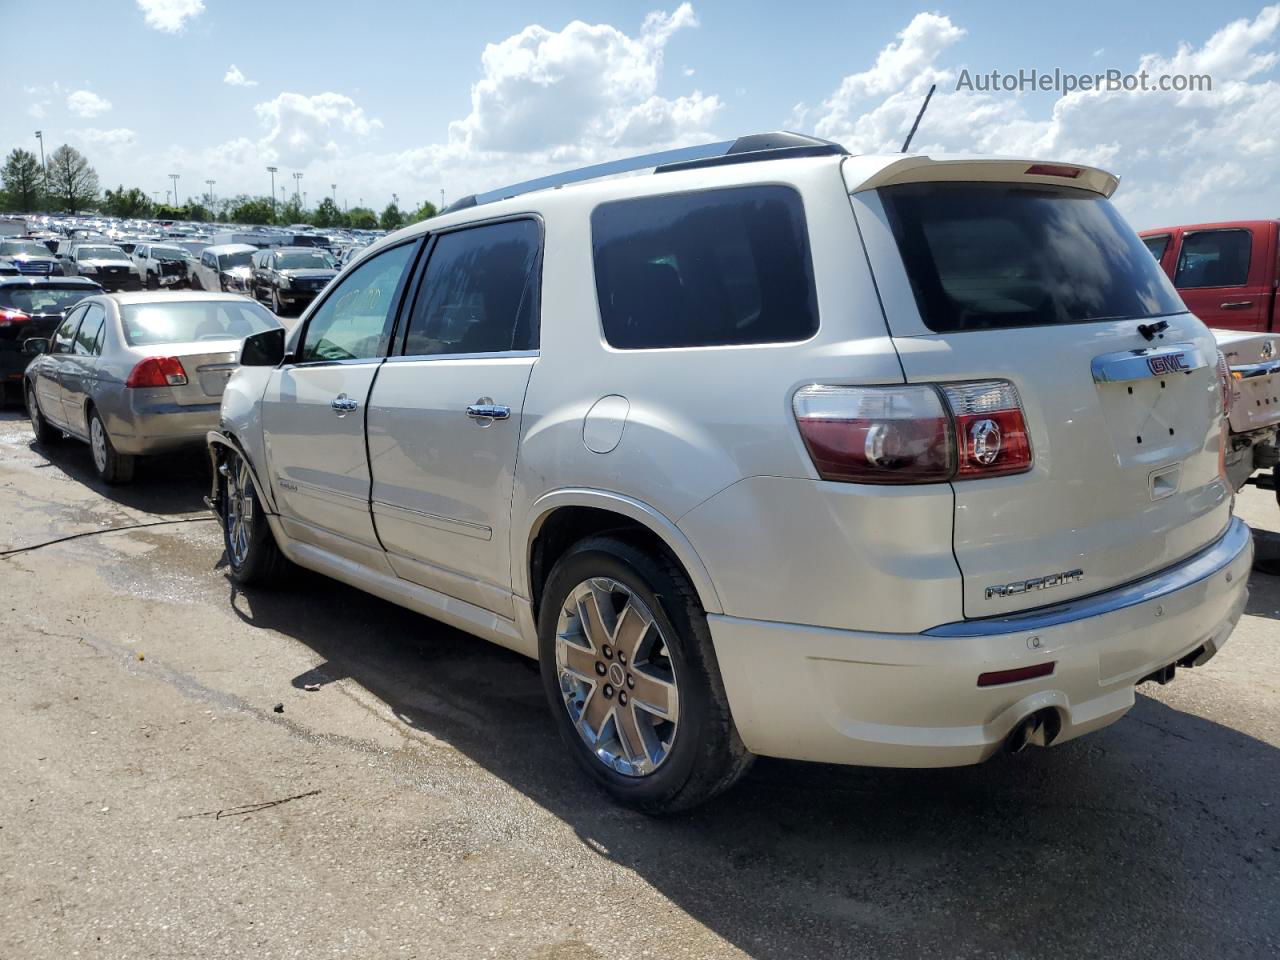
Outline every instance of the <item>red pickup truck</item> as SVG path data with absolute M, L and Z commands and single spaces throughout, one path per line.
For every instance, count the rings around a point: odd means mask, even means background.
M 1280 286 L 1280 219 L 1190 225 L 1141 231 L 1139 235 L 1176 286 L 1186 306 L 1212 330 L 1232 372 L 1235 387 L 1225 465 L 1230 480 L 1238 491 L 1256 470 L 1272 467 L 1272 483 L 1280 500 L 1280 484 L 1275 483 L 1280 461 L 1280 338 L 1277 291 Z
M 1280 277 L 1280 219 L 1190 225 L 1141 231 L 1139 235 L 1173 281 L 1188 309 L 1210 328 L 1264 332 L 1276 330 L 1277 281 Z

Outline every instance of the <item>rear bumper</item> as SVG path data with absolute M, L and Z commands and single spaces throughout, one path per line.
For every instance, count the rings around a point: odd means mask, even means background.
M 936 767 L 979 763 L 994 754 L 1023 719 L 1040 710 L 1053 709 L 1060 726 L 1054 744 L 1109 725 L 1133 707 L 1135 685 L 1148 675 L 1195 653 L 1194 666 L 1202 665 L 1222 647 L 1243 612 L 1253 551 L 1250 531 L 1235 518 L 1217 543 L 1174 568 L 1115 591 L 1014 617 L 951 623 L 917 635 L 848 631 L 714 615 L 708 617 L 733 716 L 746 747 L 759 754 L 825 762 L 894 767 Z M 977 687 L 978 674 L 1049 663 L 1055 663 L 1052 675 L 998 686 Z
M 149 455 L 192 447 L 203 447 L 207 432 L 218 427 L 220 403 L 185 405 L 139 398 L 129 398 L 128 407 L 108 419 L 107 426 L 116 449 L 122 453 L 133 455 Z

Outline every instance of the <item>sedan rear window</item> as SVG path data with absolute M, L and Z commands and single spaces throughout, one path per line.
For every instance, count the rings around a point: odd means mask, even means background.
M 1151 253 L 1106 198 L 1081 189 L 998 183 L 925 183 L 882 188 L 880 192 L 924 324 L 938 333 L 983 329 L 1036 326 L 1149 317 L 1182 312 L 1186 309 Z
M 799 193 L 789 187 L 767 185 L 711 190 L 631 199 L 602 204 L 592 212 L 592 230 L 596 285 L 605 338 L 614 348 L 637 349 L 771 343 L 806 340 L 818 330 L 818 313 L 804 211 Z
M 61 314 L 86 297 L 100 292 L 100 288 L 80 286 L 69 288 L 62 288 L 47 286 L 31 287 L 0 287 L 0 307 L 19 310 L 29 315 L 46 314 Z
M 123 331 L 126 341 L 133 346 L 143 346 L 216 340 L 238 339 L 281 326 L 268 311 L 255 303 L 247 301 L 167 301 L 151 303 L 125 304 L 120 307 Z

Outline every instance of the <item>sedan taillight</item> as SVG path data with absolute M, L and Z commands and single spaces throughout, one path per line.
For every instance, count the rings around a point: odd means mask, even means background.
M 0 328 L 3 328 L 25 323 L 29 321 L 30 317 L 23 311 L 11 308 L 0 308 Z
M 126 381 L 126 388 L 145 388 L 187 385 L 188 381 L 184 367 L 177 357 L 151 357 L 143 360 L 134 367 Z
M 933 385 L 847 386 L 812 385 L 797 391 L 792 405 L 803 440 L 820 476 L 826 480 L 879 484 L 913 484 L 1009 475 L 1031 470 L 1032 453 L 1018 393 L 1012 384 L 1001 379 Z

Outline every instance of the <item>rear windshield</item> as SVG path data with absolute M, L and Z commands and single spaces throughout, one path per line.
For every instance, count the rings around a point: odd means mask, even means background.
M 41 314 L 60 314 L 86 297 L 100 292 L 98 287 L 59 288 L 44 286 L 26 288 L 22 287 L 0 287 L 0 308 L 16 309 L 30 315 Z
M 262 307 L 250 301 L 173 301 L 122 305 L 120 309 L 125 341 L 134 346 L 195 342 L 213 340 L 239 339 L 280 326 L 277 320 Z
M 1147 248 L 1106 199 L 1089 191 L 1069 188 L 988 183 L 907 184 L 881 189 L 880 193 L 924 323 L 936 333 L 1149 317 L 1182 312 L 1185 307 Z
M 818 315 L 804 210 L 799 194 L 793 188 L 769 185 L 721 189 L 632 199 L 602 204 L 592 212 L 592 232 L 596 285 L 605 338 L 614 348 L 633 349 L 767 343 L 806 340 L 818 330 Z

